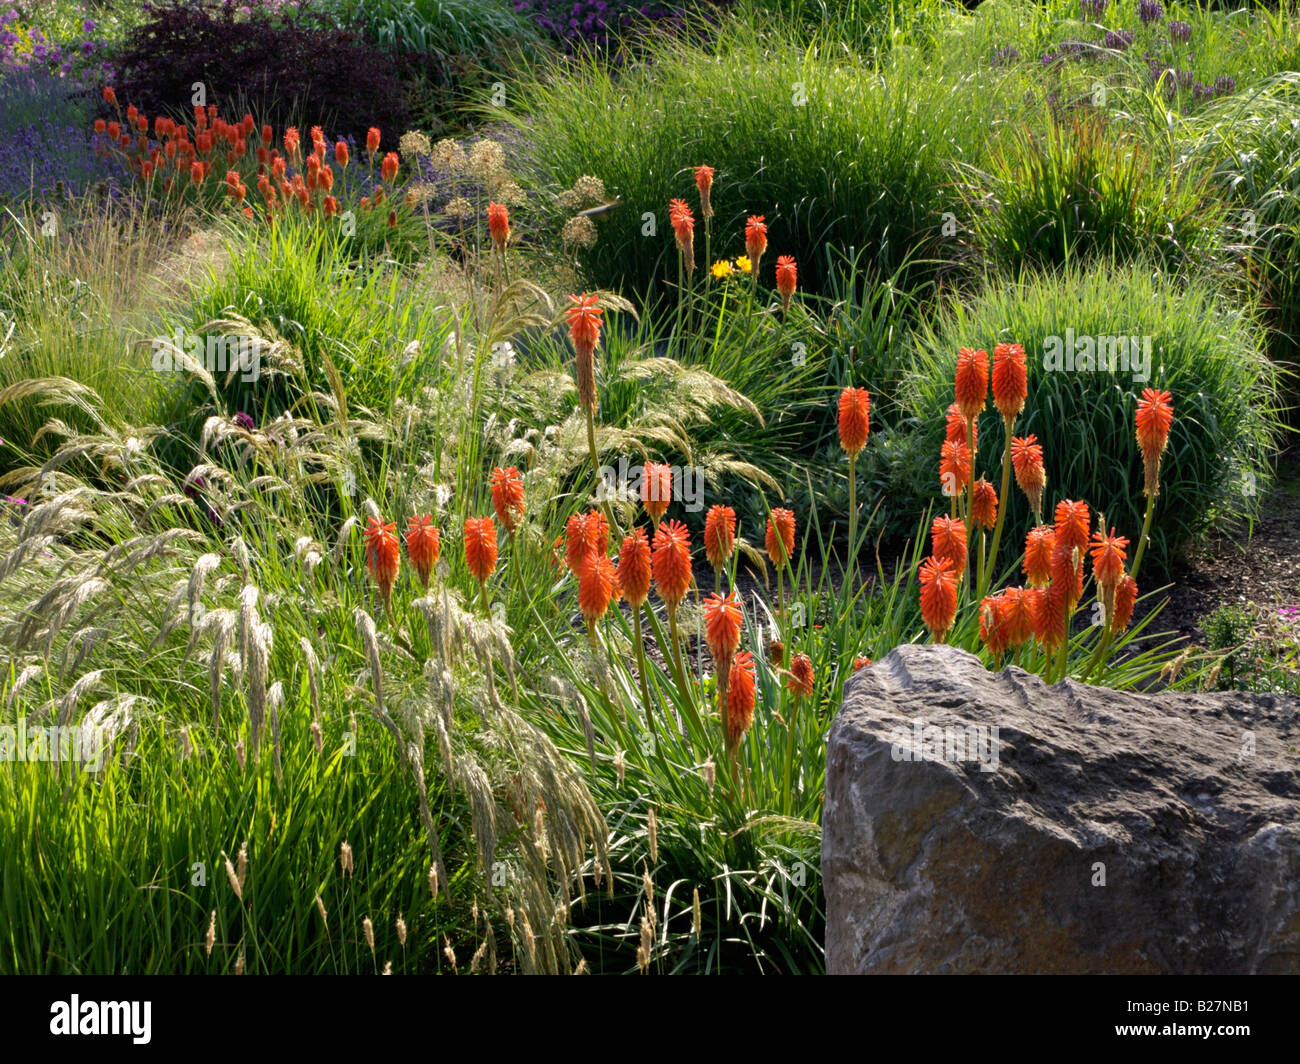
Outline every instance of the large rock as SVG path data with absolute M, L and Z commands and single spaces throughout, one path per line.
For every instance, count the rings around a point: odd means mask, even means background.
M 908 644 L 853 677 L 829 737 L 822 862 L 827 908 L 826 956 L 831 973 L 971 972 L 1300 973 L 1300 728 L 1296 701 L 1261 694 L 1126 694 L 1067 681 L 1051 686 L 1015 667 L 991 674 L 968 652 L 946 647 Z

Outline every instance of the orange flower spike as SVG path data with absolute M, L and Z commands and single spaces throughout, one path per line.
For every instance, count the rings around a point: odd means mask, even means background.
M 468 518 L 464 523 L 465 558 L 471 574 L 482 584 L 491 576 L 497 564 L 498 552 L 495 524 L 489 516 L 480 518 Z
M 1051 587 L 1063 590 L 1066 594 L 1069 609 L 1073 610 L 1081 599 L 1083 591 L 1083 576 L 1082 553 L 1075 548 L 1062 546 L 1058 538 L 1057 544 L 1053 551 L 1050 563 L 1051 571 Z
M 992 529 L 997 521 L 998 498 L 996 489 L 985 477 L 981 477 L 974 485 L 972 501 L 972 522 L 974 526 L 986 529 Z
M 706 516 L 704 532 L 704 543 L 706 556 L 711 566 L 716 570 L 724 569 L 735 547 L 736 513 L 731 507 L 719 504 L 711 507 Z
M 799 699 L 811 696 L 814 688 L 815 676 L 811 660 L 806 653 L 800 653 L 791 658 L 789 674 L 786 678 L 787 688 Z
M 958 578 L 965 572 L 968 555 L 968 542 L 967 531 L 964 521 L 946 516 L 941 516 L 934 519 L 931 530 L 932 552 L 933 557 L 947 559 Z
M 701 206 L 701 216 L 706 219 L 712 218 L 714 212 L 711 205 L 711 190 L 715 172 L 712 167 L 705 165 L 695 167 L 694 176 L 699 193 Z
M 391 594 L 400 566 L 400 550 L 394 523 L 385 523 L 377 517 L 370 516 L 364 533 L 367 567 L 379 589 L 386 608 L 391 614 Z
M 438 528 L 433 524 L 431 515 L 416 515 L 408 518 L 406 537 L 407 553 L 425 590 L 429 588 L 429 579 L 440 553 L 440 534 Z
M 776 284 L 778 292 L 781 297 L 783 311 L 788 311 L 790 301 L 797 287 L 797 267 L 795 259 L 787 254 L 777 257 L 776 264 Z
M 967 445 L 967 430 L 966 419 L 955 402 L 948 407 L 946 414 L 946 441 Z M 973 440 L 978 451 L 978 421 L 974 427 L 974 433 Z
M 690 585 L 692 576 L 689 534 L 683 523 L 671 520 L 659 525 L 654 534 L 652 561 L 653 577 L 657 592 L 671 613 L 675 613 L 685 597 Z
M 771 561 L 779 568 L 785 565 L 793 555 L 795 543 L 795 517 L 792 511 L 780 508 L 772 509 L 767 525 L 765 535 L 765 547 Z
M 726 740 L 728 748 L 736 748 L 752 724 L 756 699 L 755 669 L 750 651 L 738 651 L 732 660 L 727 683 L 725 714 Z
M 1001 414 L 1006 424 L 1010 426 L 1022 412 L 1027 398 L 1027 371 L 1025 350 L 1018 344 L 998 344 L 994 348 L 992 382 L 994 404 Z
M 1043 587 L 1051 580 L 1051 560 L 1055 545 L 1055 529 L 1051 526 L 1043 525 L 1031 529 L 1027 535 L 1022 568 L 1031 587 Z
M 730 661 L 740 646 L 743 612 L 739 600 L 734 591 L 726 595 L 710 594 L 703 603 L 705 623 L 706 642 L 719 671 L 728 670 Z
M 839 437 L 842 448 L 851 457 L 856 457 L 866 445 L 869 433 L 870 395 L 866 388 L 847 387 L 842 392 L 839 399 Z
M 580 405 L 590 414 L 595 414 L 597 403 L 594 362 L 594 352 L 599 340 L 603 310 L 597 304 L 597 296 L 585 294 L 569 296 L 570 305 L 566 310 L 566 317 L 569 324 L 570 336 L 576 353 L 575 376 Z
M 974 421 L 985 407 L 989 383 L 989 360 L 987 351 L 962 348 L 958 355 L 955 380 L 955 396 L 956 402 L 964 417 L 969 421 Z
M 1001 592 L 1004 598 L 1004 620 L 1008 640 L 1011 645 L 1017 647 L 1024 645 L 1033 635 L 1032 595 L 1029 590 L 1013 586 Z
M 942 443 L 939 471 L 942 490 L 946 497 L 955 497 L 970 484 L 972 473 L 970 451 L 965 441 L 953 441 L 949 440 Z
M 1159 469 L 1162 455 L 1166 447 L 1173 419 L 1172 397 L 1169 392 L 1146 388 L 1138 402 L 1135 420 L 1136 424 L 1136 437 L 1143 455 L 1145 476 L 1144 493 L 1149 496 L 1159 495 Z
M 501 524 L 509 535 L 513 535 L 521 520 L 525 509 L 525 497 L 523 481 L 519 470 L 514 466 L 503 469 L 498 467 L 493 469 L 491 477 L 491 490 L 494 509 Z
M 687 274 L 692 273 L 695 268 L 693 239 L 694 223 L 692 212 L 684 200 L 675 199 L 670 202 L 669 215 L 671 224 L 674 230 L 676 244 L 683 257 L 684 264 Z
M 979 630 L 980 638 L 990 653 L 997 659 L 1006 652 L 1010 645 L 1009 630 L 1007 623 L 1007 602 L 1000 594 L 999 596 L 987 596 L 981 601 Z
M 1068 548 L 1076 548 L 1082 553 L 1088 546 L 1091 520 L 1087 502 L 1063 500 L 1057 504 L 1055 512 L 1056 545 Z
M 641 501 L 646 512 L 654 525 L 658 525 L 669 507 L 672 499 L 672 470 L 668 464 L 646 462 L 644 467 L 640 488 Z
M 930 557 L 922 564 L 918 578 L 921 585 L 920 601 L 922 617 L 935 642 L 943 643 L 956 615 L 958 576 L 949 559 Z
M 1138 587 L 1134 578 L 1130 575 L 1124 575 L 1115 587 L 1113 618 L 1113 631 L 1122 632 L 1127 628 L 1132 618 L 1133 612 L 1138 595 Z
M 862 656 L 856 656 L 853 662 L 852 671 L 855 673 L 864 668 L 871 666 L 872 659 Z
M 385 155 L 381 164 L 381 174 L 382 180 L 386 183 L 391 183 L 395 178 L 399 168 L 399 160 L 398 155 L 394 152 L 388 152 Z
M 504 252 L 510 237 L 510 224 L 508 206 L 490 201 L 487 213 L 489 232 L 491 239 L 498 250 Z
M 652 575 L 652 562 L 650 544 L 643 529 L 635 528 L 623 541 L 619 551 L 618 576 L 623 595 L 634 609 L 644 604 L 648 597 Z
M 1099 531 L 1093 533 L 1090 551 L 1095 583 L 1108 594 L 1112 593 L 1124 575 L 1124 565 L 1127 557 L 1126 552 L 1129 542 L 1128 538 L 1116 536 L 1113 527 L 1108 536 Z
M 579 578 L 578 600 L 584 619 L 588 625 L 593 625 L 603 617 L 617 594 L 618 586 L 617 571 L 612 561 L 604 555 L 589 555 L 584 561 Z
M 1042 495 L 1046 485 L 1046 476 L 1041 445 L 1037 443 L 1036 436 L 1030 434 L 1027 438 L 1013 437 L 1012 442 L 1012 461 L 1017 482 L 1036 514 L 1041 512 Z
M 349 147 L 345 141 L 340 140 L 335 143 L 334 150 L 335 158 L 338 165 L 344 169 L 349 165 L 350 157 Z
M 367 130 L 366 141 L 366 146 L 368 154 L 372 156 L 379 151 L 381 136 L 379 128 L 371 127 Z
M 747 257 L 751 260 L 754 277 L 758 276 L 760 260 L 767 247 L 767 227 L 764 216 L 751 216 L 747 220 L 745 228 L 745 243 Z

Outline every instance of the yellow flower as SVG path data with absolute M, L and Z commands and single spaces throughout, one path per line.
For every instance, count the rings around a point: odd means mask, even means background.
M 717 279 L 722 279 L 729 276 L 733 273 L 733 264 L 728 260 L 720 260 L 711 267 L 712 276 Z
M 749 257 L 743 255 L 736 258 L 735 263 L 737 269 L 744 273 L 748 274 L 752 272 L 752 263 Z

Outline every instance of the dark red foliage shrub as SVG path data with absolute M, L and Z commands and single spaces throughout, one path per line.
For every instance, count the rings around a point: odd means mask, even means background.
M 319 124 L 335 136 L 351 136 L 363 143 L 367 127 L 376 126 L 399 133 L 410 127 L 410 102 L 398 67 L 403 61 L 370 46 L 358 33 L 329 24 L 304 3 L 297 12 L 284 8 L 275 13 L 256 6 L 241 8 L 230 0 L 146 4 L 146 19 L 130 34 L 115 58 L 113 80 L 119 99 L 133 101 L 146 115 L 191 113 L 196 83 L 203 83 L 207 104 L 216 104 L 224 114 L 250 111 L 279 128 L 291 124 Z

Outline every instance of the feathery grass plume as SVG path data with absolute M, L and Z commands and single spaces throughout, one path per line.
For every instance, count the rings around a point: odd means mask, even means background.
M 456 957 L 454 949 L 448 936 L 444 935 L 444 944 L 443 953 L 451 967 L 454 974 L 458 974 L 458 969 Z
M 64 696 L 58 701 L 59 711 L 57 719 L 58 726 L 67 726 L 72 718 L 77 704 L 85 693 L 97 684 L 104 675 L 105 670 L 100 669 L 89 672 L 78 678 L 70 687 Z
M 373 956 L 375 947 L 375 940 L 373 924 L 369 916 L 363 918 L 362 925 L 363 935 L 368 948 Z
M 246 840 L 241 846 L 237 856 L 236 872 L 239 888 L 237 895 L 242 898 L 242 891 L 245 884 L 248 866 L 248 843 Z
M 229 883 L 237 899 L 242 901 L 242 896 L 243 884 L 241 878 L 238 876 L 234 865 L 223 850 L 221 854 Z
M 29 682 L 43 673 L 43 667 L 38 664 L 32 664 L 24 667 L 20 670 L 6 695 L 5 704 L 6 710 L 10 709 L 18 695 Z
M 322 899 L 318 892 L 313 899 L 321 920 L 323 930 L 328 934 L 328 922 L 327 913 Z
M 238 976 L 245 974 L 246 967 L 245 960 L 245 955 L 241 947 L 241 952 L 237 955 L 234 968 L 234 974 Z
M 214 908 L 211 912 L 209 924 L 205 936 L 205 956 L 210 956 L 215 944 L 216 922 L 216 911 Z
M 244 744 L 242 738 L 236 741 L 235 751 L 237 762 L 241 771 L 245 770 L 246 764 L 246 756 Z
M 345 839 L 340 846 L 340 864 L 341 874 L 350 877 L 354 871 L 353 849 Z
M 321 720 L 319 662 L 311 642 L 306 636 L 301 636 L 300 643 L 307 669 L 309 696 L 312 711 L 313 723 L 317 725 L 318 732 Z

